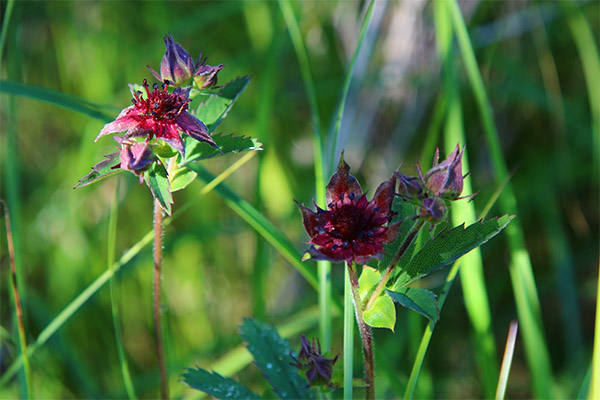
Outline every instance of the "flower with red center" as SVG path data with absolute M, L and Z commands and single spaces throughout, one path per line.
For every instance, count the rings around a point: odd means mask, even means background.
M 383 245 L 392 242 L 396 237 L 400 227 L 399 223 L 388 225 L 393 215 L 391 208 L 395 190 L 396 180 L 394 176 L 379 186 L 371 201 L 368 201 L 358 182 L 349 172 L 349 167 L 345 162 L 342 155 L 336 172 L 332 177 L 326 189 L 327 210 L 323 210 L 316 205 L 317 213 L 298 203 L 302 213 L 304 226 L 311 239 L 308 243 L 312 244 L 308 251 L 309 257 L 320 260 L 355 262 L 361 264 L 365 264 L 374 257 L 380 258 L 383 250 Z
M 207 88 L 215 85 L 217 81 L 217 72 L 222 69 L 225 65 L 212 66 L 206 65 L 207 58 L 202 59 L 202 53 L 199 54 L 198 60 L 194 63 L 192 58 L 188 52 L 180 45 L 176 42 L 170 34 L 164 37 L 165 46 L 166 50 L 161 62 L 160 70 L 160 74 L 153 70 L 151 67 L 147 66 L 154 76 L 162 82 L 169 80 L 176 86 L 187 86 L 193 78 L 198 88 Z
M 301 349 L 297 358 L 291 355 L 295 363 L 291 363 L 289 364 L 301 370 L 306 370 L 305 374 L 309 384 L 307 387 L 312 386 L 328 385 L 329 387 L 333 387 L 331 381 L 332 377 L 333 367 L 339 356 L 339 354 L 332 359 L 327 358 L 322 354 L 320 342 L 317 340 L 316 345 L 314 338 L 311 345 L 305 335 L 300 335 L 301 343 Z
M 125 132 L 124 138 L 145 136 L 147 143 L 155 137 L 164 141 L 184 156 L 185 149 L 181 133 L 184 133 L 196 140 L 207 143 L 219 150 L 219 147 L 210 136 L 206 125 L 188 112 L 189 94 L 190 88 L 177 88 L 171 93 L 167 91 L 167 83 L 163 84 L 162 90 L 156 83 L 151 92 L 145 79 L 143 85 L 147 96 L 143 98 L 141 90 L 133 93 L 133 105 L 123 109 L 115 121 L 106 124 L 97 137 L 96 141 L 101 137 L 112 133 Z

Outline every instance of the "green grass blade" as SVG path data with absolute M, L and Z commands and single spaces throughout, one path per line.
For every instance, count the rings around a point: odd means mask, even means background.
M 5 80 L 0 81 L 0 92 L 19 96 L 28 97 L 36 100 L 45 102 L 77 112 L 99 120 L 103 122 L 107 122 L 115 118 L 118 110 L 111 107 L 101 106 L 77 97 L 46 88 Z M 103 112 L 102 108 L 112 111 L 114 110 L 114 115 Z
M 0 65 L 2 65 L 2 57 L 4 53 L 4 47 L 5 43 L 10 20 L 15 0 L 8 0 L 4 12 L 4 17 L 2 23 L 2 27 L 0 33 Z
M 50 337 L 55 333 L 101 288 L 127 263 L 152 241 L 153 237 L 153 231 L 149 231 L 141 240 L 124 252 L 120 259 L 112 265 L 112 268 L 106 271 L 97 278 L 72 301 L 42 330 L 33 344 L 28 347 L 26 356 L 30 357 L 39 348 L 45 344 Z M 200 191 L 199 196 L 205 195 L 208 193 L 251 158 L 256 152 L 252 152 L 247 154 L 216 177 L 208 182 Z M 0 378 L 0 386 L 4 385 L 16 374 L 23 364 L 23 357 L 19 356 Z M 169 225 L 172 221 L 180 216 L 188 209 L 198 203 L 194 200 L 190 200 L 182 206 L 174 213 L 172 217 L 165 219 L 165 227 Z
M 325 164 L 323 148 L 324 137 L 323 136 L 314 82 L 313 81 L 305 45 L 295 16 L 289 0 L 280 0 L 279 4 L 286 23 L 299 64 L 301 74 L 309 105 L 313 130 L 313 147 L 314 159 L 316 204 L 325 209 L 326 198 L 325 193 L 326 182 L 325 177 Z M 317 261 L 319 285 L 319 303 L 321 308 L 320 331 L 321 343 L 326 350 L 331 347 L 331 300 L 332 286 L 330 277 L 331 273 L 331 263 L 327 261 Z
M 476 248 L 463 257 L 460 270 L 461 285 L 466 309 L 474 330 L 475 353 L 482 382 L 483 392 L 484 397 L 490 398 L 494 397 L 499 369 L 496 356 L 495 340 L 492 331 L 492 321 L 488 297 L 483 270 L 483 263 L 480 249 Z M 436 37 L 438 45 L 438 51 L 443 61 L 444 69 L 444 96 L 447 100 L 447 116 L 444 137 L 446 154 L 450 153 L 458 143 L 461 147 L 466 144 L 462 115 L 462 109 L 457 81 L 454 71 L 452 37 L 452 28 L 446 5 L 442 2 L 435 2 Z M 451 219 L 454 226 L 464 223 L 470 225 L 476 221 L 476 214 L 473 202 L 464 200 L 453 203 L 451 211 Z M 467 196 L 473 193 L 471 186 L 471 175 L 464 180 L 462 196 Z M 464 149 L 463 162 L 463 171 L 469 171 L 468 154 L 468 149 Z
M 329 170 L 333 171 L 335 167 L 338 138 L 347 98 L 349 91 L 352 78 L 357 59 L 369 26 L 371 19 L 375 2 L 374 0 L 370 0 L 368 7 L 361 25 L 361 29 L 354 52 L 347 70 L 342 88 L 342 91 L 336 115 L 335 123 L 333 129 L 333 136 Z
M 136 399 L 135 393 L 129 370 L 128 364 L 121 335 L 120 317 L 114 291 L 114 286 L 115 272 L 112 271 L 113 274 L 109 282 L 110 299 L 113 325 L 120 367 L 123 380 L 127 394 L 130 399 Z M 117 233 L 117 227 L 119 188 L 120 178 L 117 183 L 109 217 L 108 243 L 107 254 L 108 269 L 112 270 L 114 265 L 114 261 Z
M 540 398 L 553 398 L 553 388 L 554 382 L 550 358 L 543 331 L 541 316 L 541 309 L 529 255 L 525 246 L 522 228 L 520 222 L 517 218 L 506 230 L 511 256 L 509 269 L 521 328 L 523 335 L 525 352 L 533 380 L 533 389 L 536 396 Z M 465 23 L 456 0 L 452 0 L 445 4 L 449 7 L 453 25 L 467 73 L 482 120 L 498 184 L 505 181 L 509 174 L 503 157 L 499 140 L 499 135 L 494 123 L 489 102 L 467 30 Z M 516 198 L 509 182 L 499 199 L 503 212 L 518 215 Z
M 595 320 L 594 343 L 592 361 L 592 370 L 591 387 L 588 394 L 588 399 L 596 399 L 600 397 L 600 276 L 599 274 L 597 285 L 596 313 Z M 600 271 L 600 264 L 599 266 L 599 273 Z
M 498 386 L 496 391 L 495 398 L 497 400 L 503 400 L 504 398 L 508 381 L 510 369 L 512 362 L 516 340 L 518 328 L 518 321 L 512 321 L 510 326 L 505 349 L 501 370 L 498 382 Z

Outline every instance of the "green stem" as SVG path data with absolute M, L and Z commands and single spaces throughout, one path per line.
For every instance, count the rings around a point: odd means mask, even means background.
M 161 398 L 165 400 L 169 398 L 168 391 L 168 384 L 166 366 L 164 352 L 164 343 L 162 333 L 161 308 L 161 275 L 162 253 L 163 225 L 163 218 L 161 205 L 159 200 L 155 198 L 154 207 L 154 247 L 153 251 L 154 259 L 154 295 L 153 310 L 154 320 L 155 342 L 157 358 L 160 376 L 161 394 Z
M 27 353 L 27 347 L 25 330 L 23 318 L 23 313 L 17 282 L 17 271 L 15 266 L 14 249 L 9 214 L 7 206 L 4 200 L 0 198 L 0 202 L 4 208 L 6 231 L 8 249 L 11 268 L 11 283 L 13 292 L 18 328 L 20 346 L 20 350 L 23 357 L 23 367 L 25 379 L 25 387 L 26 391 L 25 395 L 28 400 L 32 395 L 31 384 L 31 370 L 29 360 Z
M 391 277 L 395 267 L 398 263 L 406 251 L 425 223 L 423 219 L 418 219 L 414 224 L 401 245 L 381 280 L 366 304 L 365 309 L 370 309 L 381 293 L 382 293 Z
M 358 277 L 354 267 L 354 263 L 346 264 L 349 274 L 349 278 L 351 285 L 352 294 L 357 323 L 359 328 L 363 349 L 365 375 L 366 393 L 366 399 L 371 400 L 375 398 L 374 362 L 372 339 L 371 330 L 364 320 L 362 305 L 360 299 Z
M 344 378 L 343 396 L 344 400 L 351 400 L 353 392 L 353 349 L 354 317 L 352 309 L 353 305 L 352 292 L 352 287 L 349 273 L 350 267 L 345 269 L 344 304 L 344 326 L 343 349 L 343 362 Z

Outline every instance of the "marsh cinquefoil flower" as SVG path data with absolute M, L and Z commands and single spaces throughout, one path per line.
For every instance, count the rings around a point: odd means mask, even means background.
M 154 76 L 163 83 L 166 80 L 172 82 L 174 86 L 186 86 L 190 84 L 193 79 L 198 88 L 208 88 L 217 84 L 217 73 L 225 66 L 222 64 L 215 66 L 206 65 L 207 58 L 202 59 L 202 52 L 195 63 L 189 53 L 180 45 L 176 42 L 170 34 L 164 37 L 164 41 L 166 50 L 161 62 L 160 70 L 160 74 L 155 71 L 149 66 L 147 66 Z
M 308 243 L 312 244 L 308 251 L 309 257 L 320 260 L 355 262 L 361 264 L 365 264 L 373 257 L 381 257 L 383 245 L 392 242 L 397 236 L 399 229 L 399 223 L 388 225 L 393 215 L 391 208 L 395 192 L 396 178 L 393 177 L 379 186 L 371 201 L 368 201 L 355 177 L 349 174 L 349 167 L 345 162 L 342 155 L 336 172 L 332 177 L 326 189 L 327 210 L 323 210 L 316 205 L 317 213 L 298 203 L 302 213 L 304 226 L 311 239 Z
M 305 374 L 310 386 L 317 386 L 326 385 L 333 388 L 331 381 L 332 377 L 333 367 L 339 356 L 339 354 L 332 359 L 327 358 L 322 354 L 320 342 L 317 340 L 316 344 L 313 338 L 312 345 L 304 335 L 300 335 L 301 341 L 301 349 L 297 358 L 291 355 L 295 363 L 289 363 L 300 370 L 306 370 Z
M 146 92 L 146 98 L 142 97 L 142 91 L 133 92 L 133 105 L 122 110 L 116 120 L 105 125 L 95 140 L 112 133 L 125 132 L 124 139 L 132 137 L 146 137 L 146 144 L 155 137 L 167 143 L 184 156 L 185 149 L 181 133 L 184 133 L 196 140 L 207 143 L 218 149 L 219 147 L 210 136 L 206 125 L 188 112 L 189 94 L 190 88 L 176 88 L 171 94 L 167 89 L 167 83 L 163 84 L 161 89 L 156 83 L 151 92 L 145 79 L 143 85 Z

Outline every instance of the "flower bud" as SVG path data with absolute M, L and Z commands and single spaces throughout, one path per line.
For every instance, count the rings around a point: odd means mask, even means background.
M 315 340 L 312 341 L 312 345 L 304 335 L 300 335 L 301 341 L 301 349 L 297 358 L 292 355 L 292 357 L 295 362 L 289 364 L 304 371 L 309 384 L 307 387 L 312 386 L 319 386 L 326 385 L 330 387 L 334 387 L 331 382 L 333 367 L 339 356 L 339 354 L 333 359 L 326 358 L 322 353 L 320 343 L 317 341 L 315 346 Z
M 443 221 L 447 218 L 448 209 L 443 199 L 436 197 L 428 197 L 424 199 L 423 198 L 419 212 L 419 217 L 423 219 L 433 225 L 437 224 Z
M 217 83 L 217 73 L 225 66 L 222 64 L 215 66 L 205 65 L 207 58 L 201 59 L 202 55 L 201 53 L 196 63 L 193 74 L 193 80 L 195 84 L 198 89 L 209 88 L 215 86 Z
M 147 143 L 130 142 L 124 139 L 121 143 L 120 157 L 121 161 L 120 167 L 123 169 L 128 170 L 141 177 L 142 177 L 144 171 L 155 161 L 155 157 L 151 148 Z
M 425 188 L 434 196 L 449 200 L 456 200 L 460 195 L 463 189 L 462 158 L 464 147 L 461 151 L 458 144 L 454 151 L 441 163 L 437 163 L 437 153 L 432 167 L 425 176 L 424 181 Z
M 166 50 L 161 62 L 160 73 L 159 75 L 158 73 L 148 66 L 153 75 L 159 80 L 163 82 L 168 80 L 175 86 L 185 86 L 191 81 L 193 74 L 194 66 L 193 59 L 185 49 L 176 42 L 174 40 L 170 34 L 164 37 L 164 41 Z
M 400 197 L 407 199 L 413 199 L 422 197 L 424 192 L 424 187 L 422 183 L 418 177 L 410 177 L 397 172 L 393 175 L 397 178 L 399 184 L 398 188 Z

